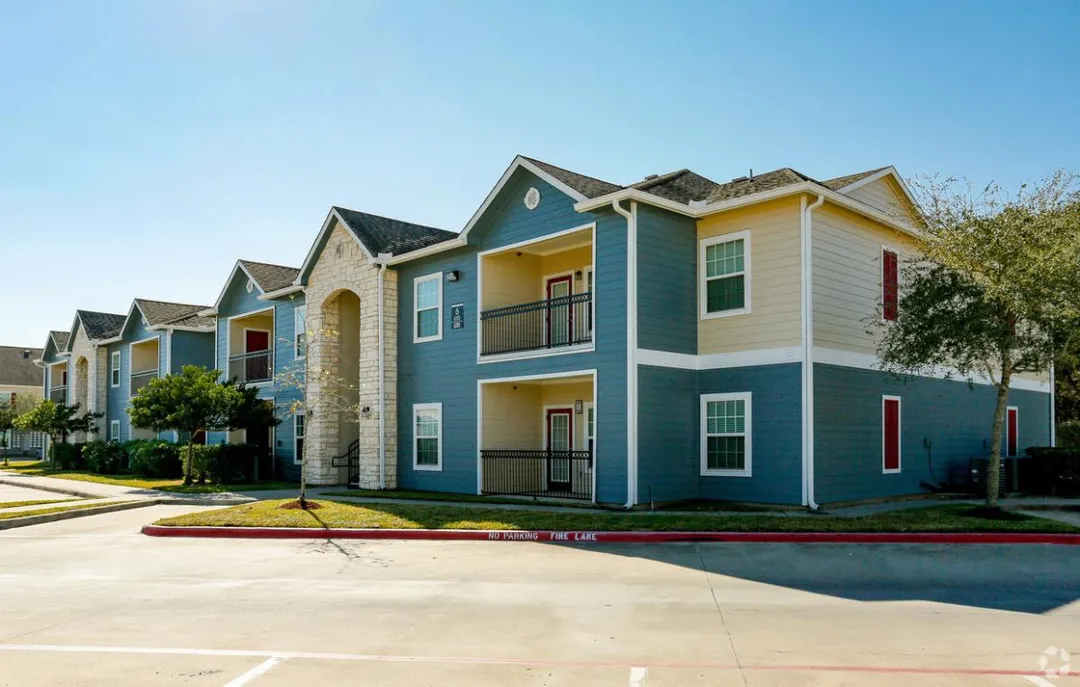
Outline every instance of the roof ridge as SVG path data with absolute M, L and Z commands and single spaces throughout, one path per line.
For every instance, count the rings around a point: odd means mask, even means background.
M 612 182 L 593 176 L 585 174 L 541 160 L 524 155 L 518 155 L 523 159 L 533 163 L 559 170 L 565 173 L 575 175 L 591 181 L 596 182 L 621 189 L 628 188 L 626 186 Z
M 689 168 L 683 168 L 675 171 L 656 175 L 648 176 L 642 180 L 629 185 L 629 188 L 634 188 L 639 190 L 643 190 L 648 188 L 677 178 L 691 171 Z
M 343 210 L 347 212 L 366 216 L 374 218 L 407 224 L 417 227 L 444 232 L 451 234 L 457 235 L 457 232 L 429 225 L 425 225 L 410 221 L 384 215 L 377 214 L 361 210 L 357 210 L 333 204 L 332 208 L 336 210 Z
M 268 263 L 259 261 L 251 260 L 241 258 L 237 261 L 244 264 L 250 264 L 266 266 L 299 271 L 300 268 L 272 263 Z

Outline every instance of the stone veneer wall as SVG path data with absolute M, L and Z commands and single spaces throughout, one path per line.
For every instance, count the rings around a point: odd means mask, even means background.
M 84 328 L 80 326 L 75 339 L 72 343 L 69 367 L 69 383 L 74 384 L 68 398 L 70 403 L 80 403 L 85 391 L 86 402 L 81 410 L 92 412 L 105 412 L 106 402 L 107 367 L 107 353 L 103 347 L 96 346 L 87 338 Z M 77 442 L 95 439 L 104 439 L 107 426 L 104 417 L 97 419 L 98 434 L 89 437 L 82 433 L 68 439 Z M 82 374 L 78 364 L 80 357 L 87 360 L 86 375 Z
M 334 329 L 340 325 L 333 298 L 345 289 L 352 292 L 360 298 L 358 379 L 342 382 L 357 385 L 359 406 L 370 406 L 370 412 L 358 417 L 358 432 L 360 455 L 360 487 L 370 489 L 379 487 L 378 277 L 379 267 L 368 264 L 364 251 L 348 231 L 335 221 L 329 238 L 310 274 L 305 288 L 308 330 L 315 333 L 307 358 L 308 370 L 339 370 L 338 347 L 321 342 L 319 332 L 326 328 Z M 388 269 L 384 276 L 384 305 L 386 484 L 388 488 L 396 487 L 397 313 L 397 274 Z M 339 440 L 339 415 L 335 412 L 319 412 L 306 423 L 305 454 L 305 472 L 311 485 L 341 484 L 347 480 L 346 468 L 332 468 L 332 458 L 343 453 Z M 308 382 L 308 397 L 315 400 L 321 392 L 317 375 L 312 373 Z

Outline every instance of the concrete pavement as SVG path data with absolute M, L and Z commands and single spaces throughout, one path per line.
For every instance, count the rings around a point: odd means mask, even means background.
M 1080 655 L 1080 549 L 1053 546 L 635 545 L 574 546 L 512 543 L 161 540 L 136 534 L 145 522 L 196 508 L 158 506 L 132 511 L 0 532 L 0 685 L 250 685 L 254 687 L 302 684 L 424 685 L 843 685 L 1029 685 L 1041 678 L 1037 661 L 1047 647 L 1064 647 Z M 1072 676 L 1049 684 L 1080 686 Z

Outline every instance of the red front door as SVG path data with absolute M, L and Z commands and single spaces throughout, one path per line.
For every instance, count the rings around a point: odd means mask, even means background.
M 260 381 L 270 379 L 271 375 L 269 354 L 248 356 L 245 362 L 245 381 Z M 245 340 L 245 352 L 249 354 L 268 351 L 270 347 L 270 332 L 255 330 L 245 330 L 244 334 Z
M 1017 456 L 1018 444 L 1017 438 L 1018 432 L 1018 408 L 1012 407 L 1007 408 L 1007 456 Z
M 547 448 L 549 452 L 548 465 L 548 489 L 562 491 L 569 491 L 571 486 L 571 466 L 570 453 L 573 449 L 573 409 L 548 409 L 546 420 Z
M 269 333 L 265 331 L 251 330 L 245 330 L 245 340 L 246 352 L 264 351 L 269 349 Z
M 559 277 L 548 279 L 546 283 L 546 296 L 548 301 L 546 330 L 547 336 L 547 345 L 552 346 L 569 344 L 573 321 L 572 310 L 569 298 L 572 294 L 572 278 L 569 274 Z

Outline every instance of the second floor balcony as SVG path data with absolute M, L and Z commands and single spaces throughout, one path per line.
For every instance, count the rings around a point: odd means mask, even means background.
M 155 368 L 154 369 L 144 370 L 136 372 L 132 372 L 130 376 L 130 395 L 134 396 L 143 388 L 147 386 L 151 380 L 157 378 L 159 374 L 159 370 Z
M 273 380 L 275 371 L 274 349 L 275 333 L 274 311 L 272 308 L 228 318 L 228 351 L 227 370 L 228 376 L 244 383 L 266 383 Z
M 481 276 L 479 357 L 524 357 L 592 349 L 594 339 L 594 245 L 593 228 L 587 227 L 565 232 L 559 232 L 532 242 L 486 252 L 480 258 Z
M 49 389 L 49 400 L 57 404 L 65 404 L 67 397 L 67 385 L 63 385 L 59 386 L 54 386 Z

